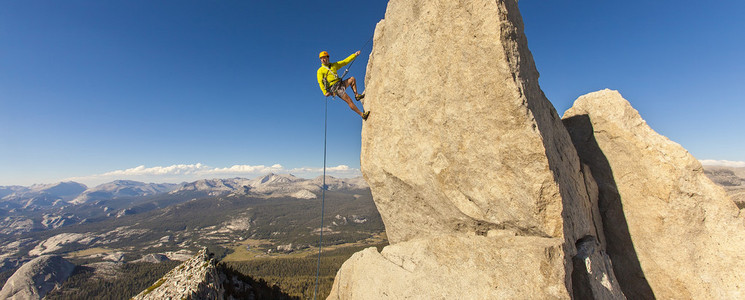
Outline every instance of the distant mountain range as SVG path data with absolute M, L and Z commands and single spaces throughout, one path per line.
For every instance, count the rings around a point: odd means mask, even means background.
M 148 279 L 141 274 L 163 269 L 157 266 L 171 261 L 188 259 L 198 250 L 207 247 L 224 254 L 251 250 L 251 257 L 269 257 L 278 253 L 298 252 L 304 255 L 317 245 L 321 231 L 325 245 L 346 245 L 375 238 L 385 229 L 367 185 L 362 178 L 342 179 L 327 177 L 325 184 L 325 201 L 320 200 L 324 187 L 323 177 L 305 179 L 283 174 L 268 174 L 253 179 L 239 178 L 201 180 L 177 184 L 157 184 L 120 180 L 89 188 L 79 183 L 69 182 L 47 185 L 0 187 L 3 194 L 0 201 L 0 287 L 8 280 L 38 285 L 36 281 L 26 280 L 42 273 L 21 271 L 21 266 L 45 255 L 59 255 L 77 266 L 78 273 L 63 283 L 67 288 L 56 288 L 51 294 L 87 292 L 94 296 L 108 276 L 118 278 L 104 284 L 119 284 L 118 293 L 129 298 L 150 285 L 158 278 Z M 46 295 L 47 299 L 65 299 L 58 297 Z M 157 277 L 166 273 L 165 268 Z M 322 222 L 321 211 L 326 219 Z
M 66 203 L 66 202 L 75 198 L 86 190 L 88 186 L 74 182 L 61 182 L 53 184 L 37 184 L 29 187 L 17 186 L 0 186 L 0 203 L 3 207 L 10 208 L 25 208 L 45 206 L 54 206 Z
M 238 194 L 256 196 L 270 196 L 275 197 L 291 195 L 306 190 L 311 192 L 320 191 L 321 189 L 323 177 L 319 176 L 313 179 L 303 179 L 290 174 L 275 174 L 271 173 L 252 179 L 238 178 L 202 180 L 183 184 L 169 193 L 176 193 L 188 191 L 196 191 L 207 192 L 212 196 L 228 194 L 234 193 Z M 326 176 L 326 182 L 327 190 L 354 189 L 361 189 L 368 188 L 368 186 L 362 177 L 347 179 L 342 179 Z
M 74 198 L 70 203 L 75 204 L 82 204 L 90 201 L 112 199 L 126 197 L 137 197 L 155 195 L 172 191 L 180 186 L 179 184 L 170 184 L 166 183 L 162 184 L 148 183 L 126 180 L 118 180 L 112 182 L 99 185 L 93 188 L 87 189 Z
M 300 178 L 290 174 L 276 174 L 272 173 L 252 179 L 241 178 L 219 179 L 206 179 L 178 184 L 164 183 L 149 183 L 127 180 L 118 180 L 89 188 L 83 184 L 75 182 L 63 182 L 52 184 L 39 184 L 28 187 L 20 186 L 0 186 L 0 209 L 33 209 L 64 206 L 65 205 L 79 205 L 96 201 L 151 196 L 169 193 L 174 194 L 189 192 L 199 192 L 211 196 L 233 194 L 269 197 L 277 197 L 316 198 L 313 193 L 321 190 L 323 176 L 312 179 Z M 363 189 L 368 187 L 364 180 L 360 177 L 348 179 L 342 179 L 326 176 L 326 185 L 328 190 L 351 189 Z

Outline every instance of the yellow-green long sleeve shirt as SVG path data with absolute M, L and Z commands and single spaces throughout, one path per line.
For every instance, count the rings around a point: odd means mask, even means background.
M 337 71 L 341 68 L 349 63 L 356 58 L 357 55 L 353 54 L 343 60 L 326 65 L 323 65 L 318 69 L 317 74 L 317 78 L 320 88 L 325 96 L 327 92 L 327 87 L 323 84 L 323 79 L 326 78 L 329 87 L 341 79 L 338 76 Z

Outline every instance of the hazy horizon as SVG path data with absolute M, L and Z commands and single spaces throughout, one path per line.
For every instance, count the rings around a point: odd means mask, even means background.
M 266 167 L 262 165 L 257 166 L 237 165 L 225 168 L 215 168 L 198 163 L 189 165 L 176 165 L 165 167 L 150 167 L 140 166 L 123 170 L 117 170 L 100 174 L 64 178 L 56 180 L 20 182 L 7 184 L 0 182 L 0 186 L 22 186 L 26 187 L 37 184 L 52 184 L 62 182 L 75 182 L 84 184 L 89 188 L 118 180 L 129 180 L 147 183 L 161 184 L 166 183 L 177 184 L 205 179 L 209 180 L 213 179 L 244 178 L 251 179 L 271 174 L 289 174 L 300 178 L 312 179 L 323 175 L 323 168 L 296 168 L 288 169 L 278 164 Z M 337 178 L 354 178 L 362 176 L 359 169 L 350 168 L 344 164 L 327 168 L 326 175 Z
M 27 187 L 36 184 L 51 184 L 70 181 L 84 184 L 90 188 L 98 185 L 120 180 L 129 180 L 147 183 L 160 184 L 177 184 L 202 180 L 238 178 L 252 179 L 272 173 L 277 174 L 289 174 L 300 178 L 311 179 L 321 176 L 323 172 L 323 168 L 297 168 L 287 169 L 278 164 L 267 167 L 262 165 L 257 166 L 237 165 L 225 168 L 215 168 L 198 163 L 190 165 L 176 165 L 165 167 L 152 167 L 140 166 L 123 170 L 117 170 L 100 174 L 65 178 L 57 180 L 41 181 L 19 184 L 10 184 L 0 183 L 0 186 L 23 186 Z M 328 167 L 325 175 L 337 178 L 351 178 L 362 177 L 360 169 L 351 168 L 345 165 L 340 165 L 332 167 Z M 745 168 L 745 161 L 711 160 L 698 160 L 704 166 L 714 166 L 734 168 Z

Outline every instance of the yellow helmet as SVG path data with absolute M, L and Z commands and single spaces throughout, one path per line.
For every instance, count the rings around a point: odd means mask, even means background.
M 327 51 L 323 51 L 319 53 L 319 58 L 321 58 L 325 56 L 329 56 L 329 55 Z

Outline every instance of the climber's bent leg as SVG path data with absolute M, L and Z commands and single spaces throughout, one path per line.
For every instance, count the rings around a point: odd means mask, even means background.
M 349 105 L 350 109 L 351 109 L 361 116 L 363 115 L 362 113 L 356 106 L 352 101 L 350 97 L 345 91 L 341 90 L 338 93 L 337 91 L 337 96 L 343 100 Z
M 344 85 L 348 87 L 351 86 L 352 90 L 353 91 L 355 96 L 359 95 L 357 89 L 356 81 L 355 77 L 351 77 L 346 80 L 345 79 Z

